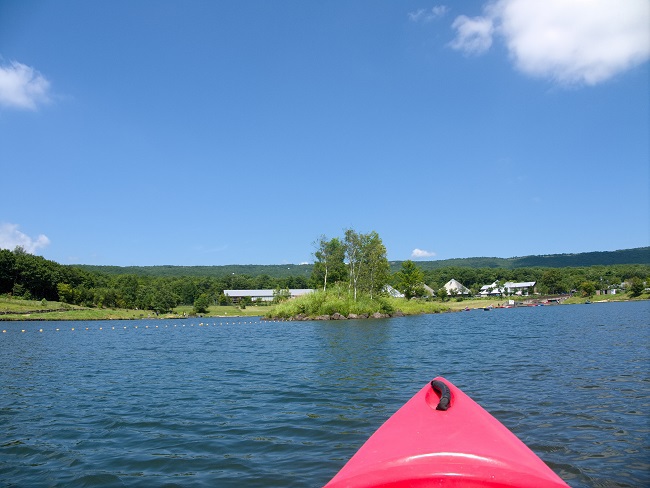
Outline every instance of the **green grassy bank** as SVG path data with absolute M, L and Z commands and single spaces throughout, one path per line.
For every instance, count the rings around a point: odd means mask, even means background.
M 0 297 L 0 321 L 15 320 L 21 321 L 29 320 L 132 320 L 154 318 L 181 318 L 192 315 L 193 306 L 180 306 L 175 308 L 172 313 L 156 315 L 154 311 L 146 310 L 116 309 L 102 308 L 91 308 L 71 305 L 59 302 L 27 300 L 8 297 Z M 204 316 L 218 317 L 241 316 L 263 316 L 269 307 L 262 307 L 250 306 L 244 309 L 234 306 L 210 306 L 207 314 L 200 314 Z
M 507 298 L 466 299 L 458 300 L 453 299 L 444 302 L 436 301 L 406 300 L 402 298 L 383 297 L 373 300 L 363 296 L 356 302 L 349 297 L 335 294 L 323 297 L 320 292 L 314 294 L 288 301 L 276 306 L 248 306 L 244 309 L 234 306 L 210 306 L 207 313 L 201 315 L 205 317 L 227 317 L 256 316 L 273 317 L 285 319 L 301 314 L 312 317 L 337 313 L 347 316 L 351 313 L 371 315 L 376 312 L 385 313 L 392 313 L 399 311 L 407 315 L 427 314 L 462 310 L 466 308 L 475 309 L 505 304 Z M 0 296 L 0 320 L 127 320 L 155 318 L 181 318 L 192 315 L 192 306 L 180 306 L 175 308 L 172 313 L 157 315 L 152 311 L 146 310 L 113 309 L 80 307 L 59 302 L 26 300 Z M 562 304 L 581 304 L 588 300 L 594 303 L 615 301 L 650 300 L 650 293 L 645 293 L 638 297 L 632 297 L 627 294 L 607 295 L 584 297 L 570 297 L 562 300 Z
M 347 317 L 351 314 L 361 315 L 366 314 L 370 316 L 375 313 L 388 314 L 400 312 L 406 315 L 426 314 L 457 311 L 469 309 L 482 309 L 488 307 L 498 307 L 511 306 L 508 300 L 512 300 L 519 306 L 526 304 L 556 304 L 558 298 L 560 304 L 581 304 L 589 301 L 593 303 L 650 299 L 650 293 L 645 293 L 638 297 L 632 297 L 628 294 L 606 295 L 583 297 L 574 296 L 548 297 L 536 296 L 522 297 L 459 298 L 442 301 L 414 300 L 407 300 L 403 298 L 383 297 L 376 297 L 371 299 L 367 296 L 362 296 L 356 300 L 348 294 L 336 289 L 326 292 L 319 291 L 284 302 L 269 309 L 264 317 L 270 318 L 289 319 L 297 317 L 308 319 L 337 313 Z

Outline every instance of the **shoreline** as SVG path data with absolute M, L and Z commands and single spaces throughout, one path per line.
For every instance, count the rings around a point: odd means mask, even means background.
M 434 312 L 423 310 L 415 310 L 403 311 L 398 309 L 390 314 L 382 314 L 378 313 L 349 317 L 339 314 L 323 315 L 312 317 L 303 315 L 289 318 L 275 318 L 266 316 L 270 310 L 265 307 L 259 310 L 252 306 L 244 310 L 238 310 L 233 307 L 226 313 L 209 313 L 196 315 L 175 313 L 165 314 L 145 313 L 140 310 L 116 309 L 81 309 L 52 308 L 40 310 L 36 309 L 19 311 L 11 310 L 0 311 L 0 322 L 22 322 L 88 321 L 135 320 L 166 320 L 220 318 L 259 317 L 263 321 L 300 321 L 323 320 L 351 320 L 358 319 L 367 320 L 428 314 L 507 308 L 525 308 L 543 306 L 591 304 L 650 300 L 646 295 L 635 298 L 605 298 L 601 300 L 585 298 L 570 298 L 570 302 L 566 303 L 569 298 L 565 298 L 559 303 L 549 303 L 505 305 L 496 300 L 465 300 L 460 302 L 446 303 L 441 303 L 446 309 Z

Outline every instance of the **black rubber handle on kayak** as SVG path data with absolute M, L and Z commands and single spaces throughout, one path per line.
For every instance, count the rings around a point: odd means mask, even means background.
M 444 382 L 437 380 L 431 380 L 431 386 L 433 390 L 439 392 L 441 396 L 440 400 L 435 410 L 440 410 L 445 411 L 449 408 L 451 399 L 451 392 L 448 386 Z

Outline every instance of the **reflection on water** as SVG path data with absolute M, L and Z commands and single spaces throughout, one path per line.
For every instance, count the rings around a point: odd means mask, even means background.
M 466 312 L 369 321 L 274 323 L 245 320 L 155 321 L 72 323 L 3 323 L 0 340 L 0 483 L 4 486 L 264 486 L 317 486 L 325 484 L 378 426 L 435 375 L 443 375 L 463 389 L 511 429 L 572 486 L 642 486 L 650 484 L 648 407 L 649 403 L 649 306 L 648 302 Z

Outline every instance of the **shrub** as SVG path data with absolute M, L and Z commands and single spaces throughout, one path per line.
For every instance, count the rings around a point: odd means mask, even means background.
M 394 312 L 394 306 L 388 298 L 379 296 L 371 298 L 367 295 L 358 294 L 356 302 L 353 298 L 353 294 L 348 292 L 347 287 L 339 285 L 335 285 L 326 291 L 319 290 L 303 296 L 278 304 L 267 313 L 268 317 L 290 318 L 302 314 L 312 317 L 337 313 L 347 316 L 351 313 L 360 314 L 371 314 L 376 312 L 389 313 Z

